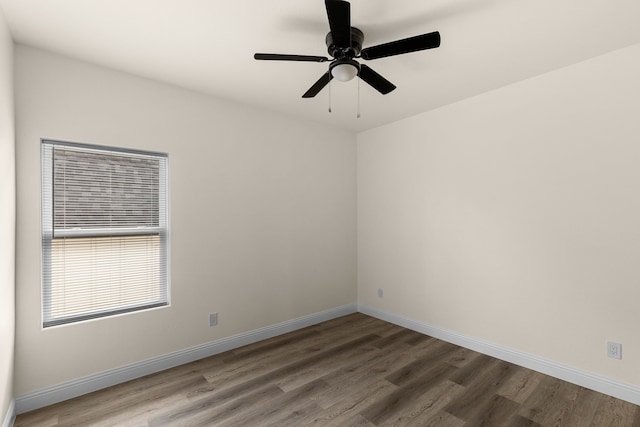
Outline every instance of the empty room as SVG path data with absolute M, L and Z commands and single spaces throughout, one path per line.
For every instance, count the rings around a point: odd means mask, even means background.
M 0 426 L 640 426 L 640 1 L 412 0 L 293 0 L 228 2 L 193 0 L 0 0 Z

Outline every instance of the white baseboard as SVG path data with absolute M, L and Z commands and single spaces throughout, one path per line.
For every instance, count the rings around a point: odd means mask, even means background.
M 343 306 L 305 316 L 255 330 L 174 352 L 122 367 L 81 378 L 19 396 L 15 400 L 15 411 L 19 414 L 66 400 L 127 381 L 187 363 L 270 338 L 342 316 L 356 312 L 356 303 Z
M 571 383 L 627 401 L 640 406 L 640 387 L 613 380 L 599 375 L 584 371 L 533 355 L 489 342 L 467 336 L 436 326 L 384 311 L 377 308 L 358 303 L 358 311 L 364 314 L 416 331 L 487 355 L 558 378 Z
M 8 408 L 2 424 L 2 427 L 13 427 L 15 420 L 16 415 L 15 408 L 15 400 L 12 400 Z
M 177 366 L 296 330 L 358 311 L 362 313 L 466 348 L 576 384 L 635 404 L 640 406 L 640 387 L 623 383 L 598 375 L 567 366 L 516 350 L 467 336 L 436 326 L 391 313 L 363 304 L 350 304 L 344 306 L 309 315 L 168 354 L 140 362 L 49 387 L 16 397 L 8 409 L 2 427 L 12 427 L 16 415 L 56 403 L 117 384 Z

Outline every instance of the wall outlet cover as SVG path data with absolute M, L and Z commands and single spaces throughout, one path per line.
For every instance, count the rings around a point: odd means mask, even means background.
M 217 325 L 218 321 L 218 313 L 211 313 L 209 317 L 209 326 L 213 326 Z
M 611 358 L 614 358 L 620 360 L 622 359 L 622 353 L 621 355 L 622 350 L 621 347 L 623 346 L 619 343 L 611 342 L 607 342 L 607 356 Z

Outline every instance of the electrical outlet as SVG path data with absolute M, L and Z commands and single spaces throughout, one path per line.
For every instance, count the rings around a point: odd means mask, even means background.
M 217 325 L 218 321 L 218 313 L 211 313 L 209 317 L 209 327 Z
M 607 355 L 608 357 L 617 359 L 621 360 L 622 358 L 622 345 L 619 343 L 611 342 L 607 342 Z
M 378 288 L 377 294 L 378 298 L 383 298 L 383 290 L 382 288 Z

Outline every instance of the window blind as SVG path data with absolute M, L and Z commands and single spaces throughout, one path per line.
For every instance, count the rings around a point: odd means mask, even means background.
M 168 267 L 167 154 L 127 150 L 45 140 L 42 144 L 43 210 L 42 220 L 43 256 L 43 323 L 45 327 L 165 305 L 169 303 Z

